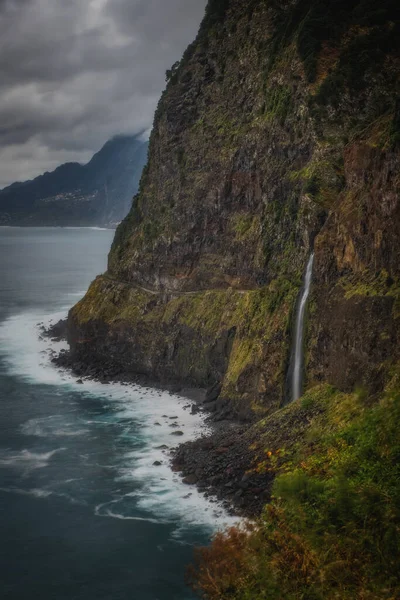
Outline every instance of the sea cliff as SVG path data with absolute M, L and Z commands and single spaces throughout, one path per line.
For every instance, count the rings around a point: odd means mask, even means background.
M 399 358 L 399 254 L 400 250 L 399 159 L 399 103 L 396 99 L 399 77 L 399 27 L 392 2 L 384 2 L 378 14 L 367 2 L 281 2 L 210 1 L 197 38 L 168 75 L 170 79 L 157 110 L 150 142 L 149 160 L 130 214 L 118 229 L 109 258 L 108 272 L 95 280 L 84 299 L 73 308 L 69 317 L 69 341 L 75 358 L 88 364 L 104 361 L 121 371 L 142 373 L 162 382 L 170 381 L 202 387 L 216 387 L 230 412 L 249 420 L 270 413 L 285 404 L 295 308 L 308 256 L 315 249 L 315 264 L 306 340 L 307 387 L 324 382 L 350 392 L 357 384 L 375 393 L 384 388 L 389 366 Z
M 326 599 L 394 600 L 400 593 L 399 537 L 400 323 L 400 121 L 399 76 L 400 25 L 396 2 L 293 0 L 210 0 L 197 38 L 168 73 L 169 82 L 156 111 L 147 164 L 131 211 L 117 230 L 106 273 L 95 279 L 85 297 L 70 311 L 67 327 L 72 359 L 80 374 L 101 372 L 103 376 L 144 376 L 160 383 L 207 388 L 206 407 L 223 426 L 210 437 L 181 446 L 175 453 L 174 468 L 209 494 L 228 499 L 239 513 L 262 517 L 251 533 L 235 530 L 217 536 L 212 547 L 202 552 L 192 581 L 207 600 Z M 314 262 L 304 330 L 304 395 L 293 402 L 290 392 L 295 321 L 304 274 L 313 252 Z

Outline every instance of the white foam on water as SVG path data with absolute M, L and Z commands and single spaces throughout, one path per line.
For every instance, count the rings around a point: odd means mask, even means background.
M 67 344 L 63 342 L 52 342 L 48 339 L 41 337 L 41 330 L 37 323 L 42 323 L 47 327 L 50 323 L 55 323 L 65 317 L 65 310 L 46 317 L 39 313 L 29 312 L 12 316 L 0 324 L 0 351 L 10 373 L 32 383 L 59 385 L 65 383 L 62 378 L 73 380 L 69 373 L 62 374 L 53 367 L 49 350 L 55 353 L 67 348 Z
M 27 496 L 32 496 L 38 498 L 46 498 L 52 495 L 52 492 L 48 490 L 44 490 L 35 488 L 31 489 L 8 488 L 0 487 L 0 491 L 6 493 L 10 493 Z
M 113 511 L 108 510 L 107 509 L 106 514 L 100 515 L 98 516 L 104 516 L 121 520 L 129 520 L 145 522 L 149 522 L 155 524 L 159 524 L 162 522 L 160 521 L 155 519 L 138 517 L 132 516 L 128 516 L 116 513 L 111 512 Z
M 61 493 L 46 489 L 35 488 L 29 489 L 22 489 L 14 487 L 8 488 L 0 487 L 0 492 L 20 495 L 34 497 L 40 499 L 47 498 L 53 496 L 66 499 L 72 504 L 83 505 L 87 504 L 85 502 L 77 500 L 68 494 L 64 493 Z
M 32 452 L 26 449 L 19 451 L 15 451 L 8 449 L 0 449 L 0 466 L 21 469 L 25 471 L 29 471 L 35 469 L 43 468 L 47 466 L 51 458 L 57 453 L 65 450 L 65 448 L 59 448 L 46 453 L 38 453 Z
M 184 485 L 179 475 L 170 470 L 170 451 L 180 443 L 194 439 L 207 431 L 202 413 L 194 415 L 187 408 L 191 401 L 164 391 L 114 383 L 105 386 L 98 382 L 85 380 L 83 385 L 76 382 L 76 378 L 68 371 L 56 368 L 51 362 L 51 357 L 67 346 L 64 342 L 53 342 L 47 338 L 40 339 L 40 322 L 46 327 L 65 317 L 65 312 L 47 315 L 30 312 L 11 317 L 0 325 L 0 348 L 9 372 L 34 384 L 49 385 L 74 391 L 96 400 L 105 399 L 114 405 L 109 418 L 88 419 L 76 430 L 67 426 L 57 427 L 56 421 L 47 425 L 44 419 L 29 420 L 23 427 L 23 433 L 41 436 L 56 436 L 80 435 L 93 423 L 99 427 L 119 423 L 124 426 L 115 435 L 126 440 L 140 443 L 140 448 L 127 449 L 121 456 L 121 464 L 116 465 L 118 479 L 126 483 L 132 482 L 133 491 L 124 500 L 114 503 L 112 513 L 103 516 L 115 518 L 132 518 L 136 509 L 150 518 L 155 514 L 164 521 L 176 524 L 175 534 L 178 538 L 188 527 L 205 527 L 212 531 L 234 523 L 239 519 L 228 516 L 221 506 L 208 500 L 193 486 Z M 22 456 L 9 457 L 5 459 L 30 462 Z M 160 449 L 163 445 L 168 446 L 167 450 Z M 156 461 L 163 463 L 159 466 L 154 465 Z M 128 428 L 131 421 L 132 434 Z M 183 432 L 178 437 L 174 432 Z M 47 459 L 43 459 L 43 466 Z
M 95 511 L 94 512 L 96 516 L 101 517 L 109 518 L 113 518 L 121 520 L 129 520 L 143 522 L 147 522 L 159 525 L 166 522 L 160 519 L 137 517 L 139 516 L 132 516 L 120 513 L 114 513 L 111 509 L 107 507 L 119 501 L 115 500 L 107 503 L 101 504 L 95 507 Z
M 76 424 L 72 422 L 72 423 L 65 422 L 65 417 L 58 415 L 54 415 L 47 417 L 31 419 L 21 426 L 22 434 L 39 437 L 75 437 L 84 435 L 88 433 L 88 429 L 80 428 L 82 429 L 76 429 Z
M 228 516 L 221 506 L 206 499 L 195 487 L 183 484 L 181 477 L 170 469 L 170 450 L 182 441 L 192 440 L 206 431 L 203 418 L 192 414 L 184 408 L 189 403 L 186 399 L 170 395 L 164 392 L 153 397 L 150 392 L 132 406 L 125 406 L 124 415 L 131 415 L 137 417 L 139 411 L 144 423 L 142 430 L 146 442 L 145 446 L 126 453 L 124 463 L 120 470 L 121 481 L 141 481 L 141 487 L 131 493 L 141 510 L 159 515 L 166 520 L 174 522 L 181 520 L 181 525 L 174 534 L 180 536 L 189 526 L 203 525 L 211 530 L 235 523 L 237 519 Z M 171 434 L 175 431 L 182 431 L 183 435 L 177 438 Z M 172 428 L 171 423 L 178 423 L 178 428 Z M 163 450 L 162 446 L 169 446 Z

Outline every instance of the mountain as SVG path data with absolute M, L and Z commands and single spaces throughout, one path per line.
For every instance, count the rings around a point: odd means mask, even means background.
M 383 364 L 399 360 L 399 334 L 396 308 L 400 259 L 400 216 L 398 168 L 399 117 L 400 103 L 396 99 L 399 71 L 396 57 L 398 24 L 393 2 L 363 12 L 364 2 L 334 2 L 327 14 L 321 3 L 306 1 L 276 3 L 213 0 L 209 5 L 199 36 L 183 58 L 159 104 L 150 143 L 149 156 L 137 202 L 118 229 L 109 258 L 109 273 L 95 281 L 86 299 L 73 310 L 71 318 L 76 327 L 76 339 L 94 339 L 96 352 L 126 368 L 206 388 L 219 383 L 234 412 L 267 413 L 282 405 L 290 356 L 292 316 L 309 256 L 315 250 L 314 283 L 311 299 L 313 317 L 308 328 L 307 385 L 325 381 L 347 391 L 359 384 L 374 392 L 382 388 L 385 378 Z M 129 337 L 131 350 L 121 354 L 114 348 L 116 337 Z M 89 359 L 94 345 L 78 344 L 73 349 Z M 144 293 L 141 288 L 152 289 L 157 295 Z M 111 300 L 118 289 L 119 302 Z
M 206 406 L 218 421 L 231 420 L 230 426 L 177 452 L 174 466 L 212 495 L 227 498 L 235 510 L 252 516 L 264 514 L 253 533 L 236 531 L 217 537 L 209 551 L 204 551 L 194 580 L 206 599 L 392 599 L 400 597 L 400 464 L 400 153 L 400 26 L 397 2 L 361 0 L 210 0 L 197 38 L 169 73 L 169 82 L 156 111 L 147 164 L 135 204 L 117 231 L 109 257 L 108 271 L 93 282 L 85 297 L 71 310 L 67 324 L 72 361 L 80 374 L 97 372 L 104 376 L 141 374 L 158 381 L 208 389 Z M 302 351 L 303 382 L 300 399 L 292 396 L 293 355 Z
M 15 183 L 0 191 L 0 224 L 32 226 L 48 225 L 57 226 L 88 226 L 115 225 L 125 217 L 131 206 L 133 197 L 136 193 L 142 171 L 147 159 L 148 143 L 141 140 L 139 136 L 117 136 L 106 143 L 85 166 L 75 163 L 67 163 L 30 181 Z

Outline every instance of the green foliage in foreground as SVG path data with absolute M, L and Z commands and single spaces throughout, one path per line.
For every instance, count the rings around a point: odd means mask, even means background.
M 363 394 L 344 395 L 322 386 L 312 389 L 300 403 L 301 407 L 326 404 L 320 417 L 311 420 L 308 440 L 298 448 L 289 470 L 276 478 L 273 497 L 259 523 L 246 529 L 234 528 L 215 537 L 211 546 L 198 551 L 198 563 L 192 573 L 195 588 L 206 598 L 212 600 L 232 599 L 239 600 L 328 600 L 333 599 L 394 600 L 400 597 L 400 386 L 392 386 L 374 406 Z

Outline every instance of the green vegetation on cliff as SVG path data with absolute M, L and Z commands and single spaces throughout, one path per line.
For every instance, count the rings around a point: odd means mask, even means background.
M 222 395 L 230 399 L 237 413 L 246 406 L 254 410 L 264 412 L 274 406 L 279 406 L 283 394 L 289 348 L 280 338 L 280 331 L 288 331 L 291 325 L 292 307 L 297 296 L 299 283 L 293 285 L 286 279 L 276 279 L 268 286 L 254 290 L 217 290 L 178 293 L 166 303 L 157 294 L 104 276 L 96 278 L 83 300 L 72 309 L 70 318 L 79 323 L 81 327 L 95 327 L 97 323 L 113 328 L 123 329 L 136 338 L 136 361 L 140 355 L 143 364 L 157 363 L 159 357 L 171 356 L 171 379 L 184 380 L 192 384 L 202 382 L 210 386 L 223 379 Z M 270 381 L 254 374 L 254 370 L 264 359 L 267 351 L 269 364 L 274 364 L 275 378 Z M 85 338 L 75 338 L 74 343 L 79 345 L 80 353 L 92 351 L 92 337 L 85 328 Z M 243 394 L 251 392 L 251 401 L 241 402 Z M 109 352 L 107 346 L 104 351 L 105 358 Z M 189 342 L 184 339 L 189 334 Z M 268 404 L 264 401 L 268 395 Z
M 96 285 L 71 316 L 77 339 L 96 339 L 96 350 L 119 364 L 120 358 L 113 348 L 114 333 L 120 339 L 122 323 L 126 321 L 131 345 L 131 366 L 163 380 L 172 379 L 206 387 L 220 381 L 224 397 L 249 408 L 267 412 L 283 403 L 291 340 L 290 322 L 308 255 L 315 247 L 315 272 L 312 290 L 312 313 L 307 336 L 307 367 L 309 384 L 325 381 L 349 392 L 358 383 L 376 392 L 384 386 L 387 366 L 399 358 L 399 325 L 396 317 L 397 283 L 383 293 L 369 293 L 379 272 L 389 281 L 399 281 L 400 250 L 399 155 L 396 146 L 400 65 L 398 59 L 399 22 L 394 1 L 383 0 L 378 9 L 370 0 L 330 1 L 210 0 L 197 38 L 169 74 L 169 82 L 157 108 L 147 164 L 131 211 L 117 231 L 109 258 L 107 289 Z M 263 296 L 276 295 L 275 286 L 285 295 L 272 320 Z M 86 344 L 74 343 L 76 354 L 88 355 Z M 139 293 L 119 291 L 123 284 Z M 155 293 L 143 299 L 143 288 Z M 94 325 L 103 322 L 107 329 Z
M 399 358 L 399 325 L 396 312 L 400 257 L 399 153 L 396 147 L 400 64 L 398 60 L 399 20 L 394 1 L 383 0 L 378 8 L 370 0 L 276 2 L 272 0 L 214 0 L 209 3 L 197 38 L 170 72 L 168 84 L 158 106 L 150 142 L 149 157 L 132 210 L 117 231 L 110 254 L 106 288 L 97 283 L 71 316 L 75 340 L 71 338 L 76 355 L 88 356 L 88 348 L 79 340 L 95 340 L 96 351 L 119 364 L 120 358 L 112 340 L 122 338 L 122 324 L 126 322 L 129 342 L 124 368 L 129 369 L 129 347 L 131 343 L 130 369 L 143 371 L 162 380 L 172 379 L 200 386 L 221 383 L 224 397 L 251 410 L 267 412 L 285 402 L 285 382 L 291 343 L 291 318 L 310 248 L 315 247 L 315 272 L 312 290 L 312 315 L 306 336 L 308 383 L 325 381 L 349 392 L 358 383 L 373 391 L 381 390 L 386 380 L 385 369 Z M 384 293 L 376 291 L 379 272 L 392 284 Z M 268 305 L 278 293 L 280 306 L 272 315 Z
M 223 417 L 235 415 L 251 423 L 212 455 L 219 469 L 216 477 L 232 499 L 258 507 L 271 498 L 262 517 L 250 532 L 235 530 L 217 536 L 211 548 L 202 551 L 195 581 L 205 598 L 213 600 L 397 600 L 400 596 L 399 565 L 400 497 L 400 387 L 396 370 L 400 360 L 400 278 L 399 17 L 396 0 L 347 0 L 210 0 L 198 37 L 168 74 L 168 84 L 156 112 L 147 165 L 131 212 L 118 229 L 109 258 L 108 272 L 93 283 L 86 296 L 70 313 L 70 344 L 77 360 L 89 364 L 95 359 L 126 373 L 143 373 L 160 381 L 175 381 L 212 389 L 214 409 L 222 405 Z M 285 407 L 294 313 L 303 274 L 311 251 L 315 256 L 305 340 L 306 388 L 302 399 Z
M 286 455 L 282 448 L 278 454 L 266 450 L 266 460 L 276 472 L 272 499 L 261 518 L 248 529 L 238 527 L 216 535 L 211 546 L 197 551 L 197 567 L 191 571 L 192 582 L 207 600 L 297 600 L 304 598 L 315 600 L 347 599 L 394 600 L 400 596 L 400 390 L 397 376 L 378 401 L 372 402 L 361 392 L 345 395 L 327 386 L 313 388 L 290 409 L 298 412 L 306 410 L 309 420 L 302 442 Z M 274 459 L 274 454 L 279 456 L 279 467 Z M 261 431 L 266 427 L 265 423 L 259 425 Z

